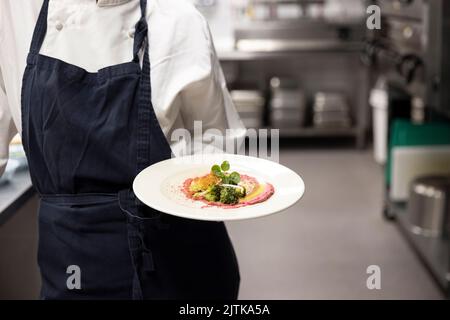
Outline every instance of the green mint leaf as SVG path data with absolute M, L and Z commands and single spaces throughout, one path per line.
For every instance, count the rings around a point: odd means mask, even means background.
M 213 165 L 211 169 L 211 172 L 215 175 L 219 177 L 221 177 L 222 174 L 221 169 L 218 165 Z
M 233 183 L 231 184 L 235 184 L 237 185 L 240 181 L 240 174 L 236 172 L 232 172 L 229 177 L 229 180 Z
M 228 171 L 230 167 L 230 165 L 228 161 L 223 161 L 223 163 L 221 165 L 221 169 L 224 171 Z

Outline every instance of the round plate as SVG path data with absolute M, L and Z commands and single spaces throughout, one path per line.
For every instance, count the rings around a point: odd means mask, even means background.
M 162 212 L 179 217 L 199 220 L 218 221 L 241 220 L 265 216 L 279 212 L 295 204 L 304 195 L 305 185 L 300 176 L 290 169 L 277 163 L 263 159 L 241 155 L 225 154 L 203 154 L 169 159 L 150 166 L 138 174 L 133 183 L 134 194 L 146 205 Z M 261 183 L 266 182 L 271 183 L 274 187 L 275 193 L 267 200 L 257 204 L 236 208 L 224 208 L 212 206 L 207 206 L 204 202 L 188 199 L 181 190 L 182 184 L 186 179 L 208 174 L 213 164 L 220 164 L 225 160 L 229 161 L 231 170 L 254 177 Z

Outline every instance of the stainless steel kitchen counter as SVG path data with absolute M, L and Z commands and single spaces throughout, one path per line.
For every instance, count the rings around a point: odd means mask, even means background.
M 14 174 L 13 180 L 6 184 L 0 185 L 0 225 L 6 222 L 26 201 L 30 199 L 35 192 L 34 191 L 28 171 L 25 171 Z

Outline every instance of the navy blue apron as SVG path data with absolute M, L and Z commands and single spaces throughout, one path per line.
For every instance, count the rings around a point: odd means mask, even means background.
M 134 177 L 145 167 L 170 157 L 171 150 L 157 120 L 151 102 L 150 65 L 147 35 L 146 0 L 140 0 L 142 16 L 136 25 L 132 61 L 104 68 L 95 73 L 90 73 L 79 67 L 38 53 L 47 31 L 48 0 L 44 1 L 33 36 L 22 85 L 22 134 L 33 183 L 40 197 L 39 220 L 39 241 L 38 260 L 42 277 L 41 299 L 237 299 L 239 274 L 236 258 L 224 224 L 183 219 L 163 214 L 143 205 L 136 198 L 131 188 Z M 139 62 L 139 53 L 143 49 L 142 69 Z M 79 274 L 79 289 L 76 278 Z

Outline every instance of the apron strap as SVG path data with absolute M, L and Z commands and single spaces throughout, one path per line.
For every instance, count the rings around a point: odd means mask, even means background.
M 145 0 L 140 0 L 141 16 L 135 26 L 135 32 L 133 50 L 133 61 L 138 62 L 139 62 L 139 52 L 144 43 L 144 42 L 147 38 L 148 26 L 146 16 L 147 1 Z
M 40 49 L 45 37 L 47 30 L 47 18 L 48 12 L 49 0 L 44 0 L 43 4 L 40 11 L 35 29 L 34 30 L 31 44 L 30 49 L 30 53 L 35 54 L 39 54 Z
M 148 26 L 146 16 L 146 8 L 147 0 L 140 0 L 141 12 L 141 19 L 136 23 L 133 54 L 133 61 L 139 62 L 139 52 L 142 46 L 144 50 L 143 55 L 142 70 L 140 84 L 139 100 L 138 105 L 137 152 L 136 175 L 151 164 L 150 153 L 151 132 L 152 114 L 153 109 L 151 103 L 151 87 L 150 70 L 151 72 L 149 53 Z

